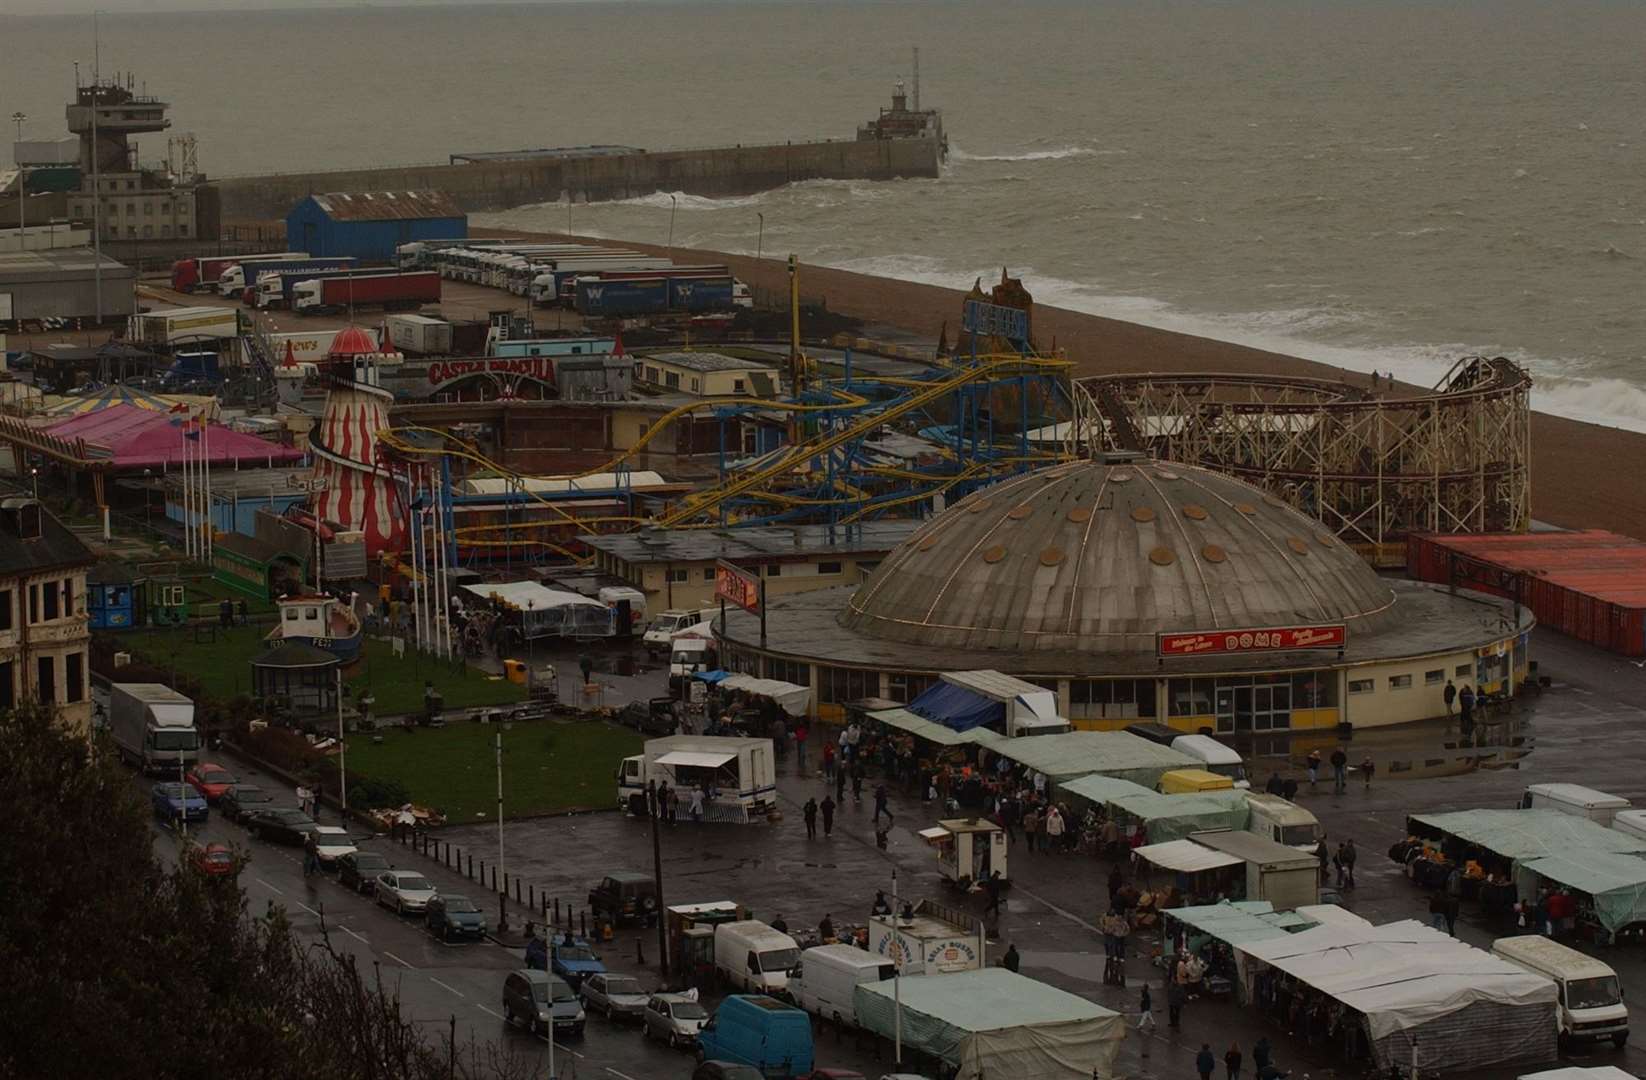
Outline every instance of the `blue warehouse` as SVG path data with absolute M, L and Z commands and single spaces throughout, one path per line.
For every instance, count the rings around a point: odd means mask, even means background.
M 398 245 L 419 240 L 467 238 L 467 217 L 448 193 L 431 190 L 313 194 L 298 202 L 286 217 L 288 250 L 306 252 L 315 257 L 353 256 L 367 262 L 394 262 Z

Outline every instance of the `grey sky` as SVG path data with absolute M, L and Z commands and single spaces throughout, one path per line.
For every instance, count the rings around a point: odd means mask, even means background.
M 89 15 L 95 10 L 113 15 L 162 11 L 206 11 L 274 9 L 309 9 L 339 7 L 462 6 L 466 4 L 595 2 L 595 0 L 232 0 L 231 0 L 0 0 L 0 15 Z

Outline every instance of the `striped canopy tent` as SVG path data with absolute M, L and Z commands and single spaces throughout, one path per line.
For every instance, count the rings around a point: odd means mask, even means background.
M 127 404 L 116 404 L 96 412 L 60 419 L 42 429 L 50 435 L 69 441 L 84 439 L 92 456 L 108 459 L 117 470 L 166 469 L 182 467 L 185 456 L 186 425 L 182 414 L 159 414 Z M 302 461 L 301 451 L 212 424 L 203 449 L 213 468 L 288 465 Z M 201 451 L 192 445 L 186 454 L 197 459 Z
M 75 416 L 107 408 L 114 405 L 128 405 L 154 412 L 167 413 L 185 408 L 194 416 L 204 415 L 207 419 L 216 419 L 220 412 L 217 398 L 192 395 L 164 395 L 119 384 L 111 384 L 86 394 L 52 395 L 46 398 L 41 411 L 47 416 L 60 417 Z
M 401 551 L 408 533 L 399 488 L 390 472 L 378 462 L 378 433 L 389 426 L 388 411 L 395 401 L 392 392 L 358 379 L 360 358 L 375 352 L 377 347 L 363 331 L 351 325 L 335 335 L 326 361 L 333 375 L 320 422 L 310 436 L 316 489 L 310 507 L 322 519 L 341 523 L 347 529 L 364 531 L 367 555 Z

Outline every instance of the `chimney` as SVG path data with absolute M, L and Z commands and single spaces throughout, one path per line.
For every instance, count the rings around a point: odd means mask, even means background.
M 42 535 L 41 506 L 35 499 L 17 497 L 0 501 L 0 523 L 9 535 L 25 540 L 38 540 Z

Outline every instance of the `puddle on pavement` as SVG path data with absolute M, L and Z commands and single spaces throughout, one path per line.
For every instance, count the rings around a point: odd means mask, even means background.
M 1317 750 L 1325 760 L 1338 745 L 1344 746 L 1354 768 L 1368 755 L 1375 764 L 1377 780 L 1397 780 L 1452 776 L 1480 770 L 1513 769 L 1533 751 L 1535 742 L 1529 717 L 1518 713 L 1477 721 L 1465 732 L 1457 718 L 1442 718 L 1394 727 L 1353 730 L 1345 740 L 1335 729 L 1309 730 L 1280 733 L 1241 733 L 1232 737 L 1232 744 L 1251 762 L 1254 783 L 1261 787 L 1272 770 L 1302 781 L 1309 752 Z M 1329 766 L 1323 766 L 1322 774 L 1329 774 Z

